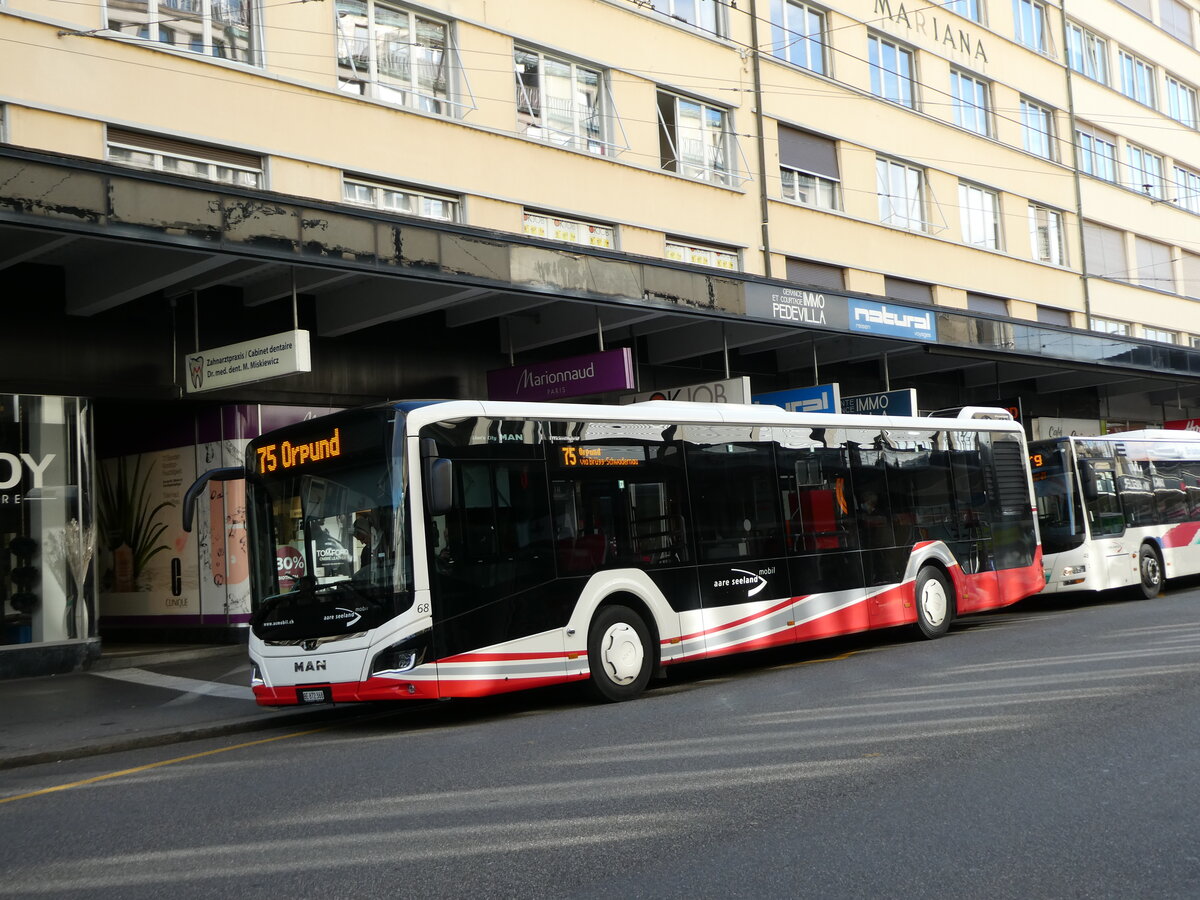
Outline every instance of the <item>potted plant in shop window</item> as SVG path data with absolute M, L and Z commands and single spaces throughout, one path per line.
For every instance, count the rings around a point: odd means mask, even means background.
M 132 475 L 127 472 L 129 458 L 115 460 L 115 479 L 106 466 L 99 466 L 99 485 L 98 524 L 106 546 L 113 556 L 112 583 L 105 586 L 119 592 L 137 590 L 138 579 L 151 558 L 169 546 L 158 542 L 168 526 L 154 519 L 164 509 L 175 505 L 166 500 L 150 508 L 150 480 L 153 464 L 143 473 L 141 455 L 135 457 Z

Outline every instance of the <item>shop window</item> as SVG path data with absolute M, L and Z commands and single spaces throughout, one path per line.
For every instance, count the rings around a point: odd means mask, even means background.
M 92 573 L 99 526 L 93 515 L 90 403 L 80 398 L 0 394 L 0 644 L 23 644 L 86 638 L 94 633 L 96 584 Z

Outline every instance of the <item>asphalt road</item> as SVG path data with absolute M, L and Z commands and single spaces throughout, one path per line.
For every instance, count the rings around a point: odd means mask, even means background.
M 966 619 L 941 640 L 921 643 L 892 632 L 814 644 L 681 669 L 634 703 L 594 706 L 574 691 L 558 690 L 473 702 L 371 708 L 363 718 L 269 739 L 251 735 L 0 772 L 0 897 L 689 897 L 1196 897 L 1200 890 L 1200 590 L 1192 584 L 1153 599 L 1083 605 L 1033 600 L 1006 612 Z

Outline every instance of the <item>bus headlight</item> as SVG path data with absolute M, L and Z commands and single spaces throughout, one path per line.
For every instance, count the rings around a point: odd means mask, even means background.
M 370 672 L 372 676 L 383 672 L 392 673 L 400 673 L 410 671 L 423 663 L 425 655 L 425 645 L 414 645 L 410 639 L 393 645 L 377 654 L 372 661 Z
M 1086 565 L 1076 565 L 1074 566 L 1064 566 L 1062 569 L 1062 580 L 1065 585 L 1072 585 L 1084 583 L 1087 568 Z

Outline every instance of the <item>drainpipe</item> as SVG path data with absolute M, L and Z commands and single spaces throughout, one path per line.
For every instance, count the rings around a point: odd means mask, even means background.
M 1083 218 L 1082 184 L 1078 145 L 1075 139 L 1077 131 L 1076 109 L 1073 88 L 1073 72 L 1071 68 L 1069 56 L 1069 30 L 1067 22 L 1067 0 L 1061 0 L 1061 25 L 1068 100 L 1068 112 L 1070 135 L 1070 144 L 1072 151 L 1073 180 L 1076 206 L 1077 228 L 1079 237 L 1081 278 L 1085 318 L 1085 329 L 1091 330 L 1090 282 L 1088 274 L 1084 223 Z
M 750 0 L 749 11 L 751 26 L 753 89 L 753 100 L 757 134 L 756 138 L 759 173 L 759 189 L 762 249 L 764 260 L 764 275 L 768 278 L 773 278 L 769 226 L 769 199 L 767 190 L 765 137 L 764 130 L 763 100 L 759 32 L 759 20 L 757 12 L 757 0 Z

